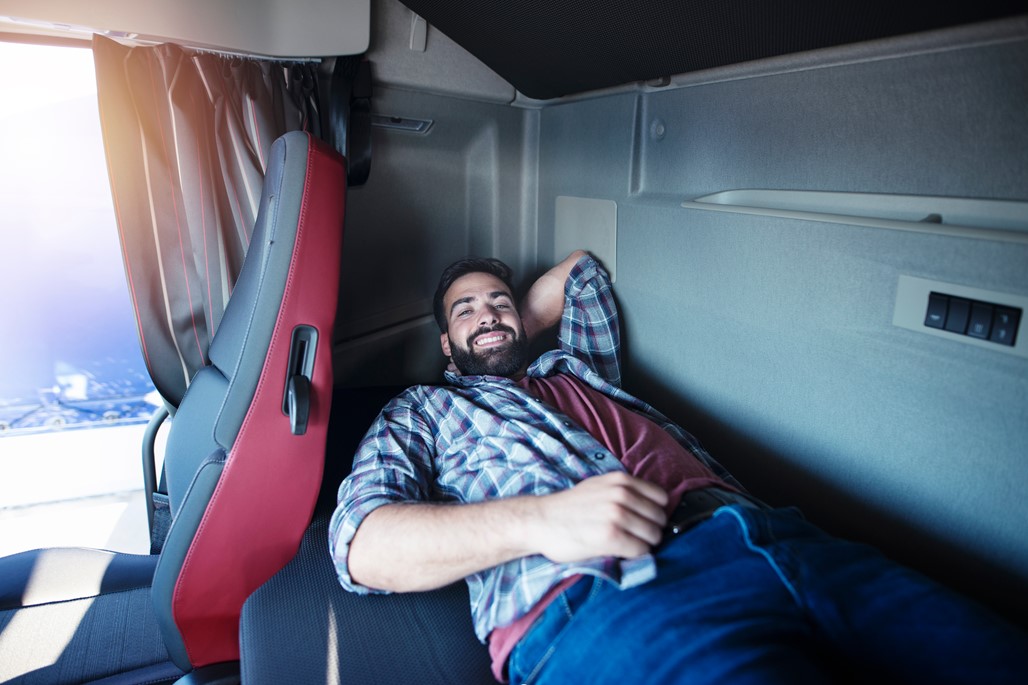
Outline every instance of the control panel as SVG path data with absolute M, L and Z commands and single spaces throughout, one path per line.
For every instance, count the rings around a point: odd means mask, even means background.
M 1018 327 L 1022 313 L 1021 309 L 947 295 L 943 293 L 932 292 L 929 294 L 924 325 L 930 327 L 993 342 L 1001 345 L 1014 346 Z
M 1028 358 L 1028 343 L 1018 334 L 1024 312 L 1028 305 L 1028 297 L 991 291 L 962 285 L 945 283 L 903 275 L 899 278 L 893 324 L 904 328 L 1005 352 Z

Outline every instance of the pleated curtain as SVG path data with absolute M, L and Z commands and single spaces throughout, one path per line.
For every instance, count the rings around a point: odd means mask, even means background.
M 260 197 L 268 152 L 274 139 L 290 130 L 306 130 L 320 136 L 317 88 L 317 63 L 248 59 L 194 51 L 172 44 L 130 47 L 97 35 L 93 42 L 102 129 L 125 269 L 144 359 L 155 385 L 168 404 L 176 408 L 194 373 L 207 363 L 208 346 L 221 319 L 248 246 Z

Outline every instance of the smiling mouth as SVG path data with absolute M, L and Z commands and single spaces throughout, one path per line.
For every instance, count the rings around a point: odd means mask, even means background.
M 477 347 L 485 347 L 500 343 L 507 340 L 508 336 L 504 333 L 487 333 L 481 335 L 474 339 L 473 344 Z

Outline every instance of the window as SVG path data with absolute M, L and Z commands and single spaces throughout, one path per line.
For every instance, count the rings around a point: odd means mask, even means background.
M 4 334 L 0 335 L 0 555 L 42 546 L 79 545 L 136 552 L 149 551 L 139 451 L 146 422 L 160 403 L 142 361 L 122 264 L 101 135 L 92 54 L 89 49 L 0 42 L 0 149 L 4 149 L 4 164 L 0 166 L 0 291 Z

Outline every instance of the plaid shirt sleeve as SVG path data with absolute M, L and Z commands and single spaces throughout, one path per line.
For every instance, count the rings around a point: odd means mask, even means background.
M 618 315 L 612 288 L 608 274 L 592 256 L 586 254 L 574 265 L 565 284 L 565 304 L 559 331 L 559 344 L 561 349 L 584 362 L 609 383 L 617 387 L 621 385 L 620 335 Z
M 338 491 L 337 506 L 329 524 L 329 548 L 340 582 L 345 589 L 362 594 L 382 592 L 355 583 L 349 573 L 348 556 L 350 545 L 358 527 L 371 512 L 385 504 L 429 500 L 431 491 L 433 444 L 432 429 L 417 408 L 419 404 L 413 387 L 386 405 L 363 439 L 356 454 L 352 471 L 342 482 Z

